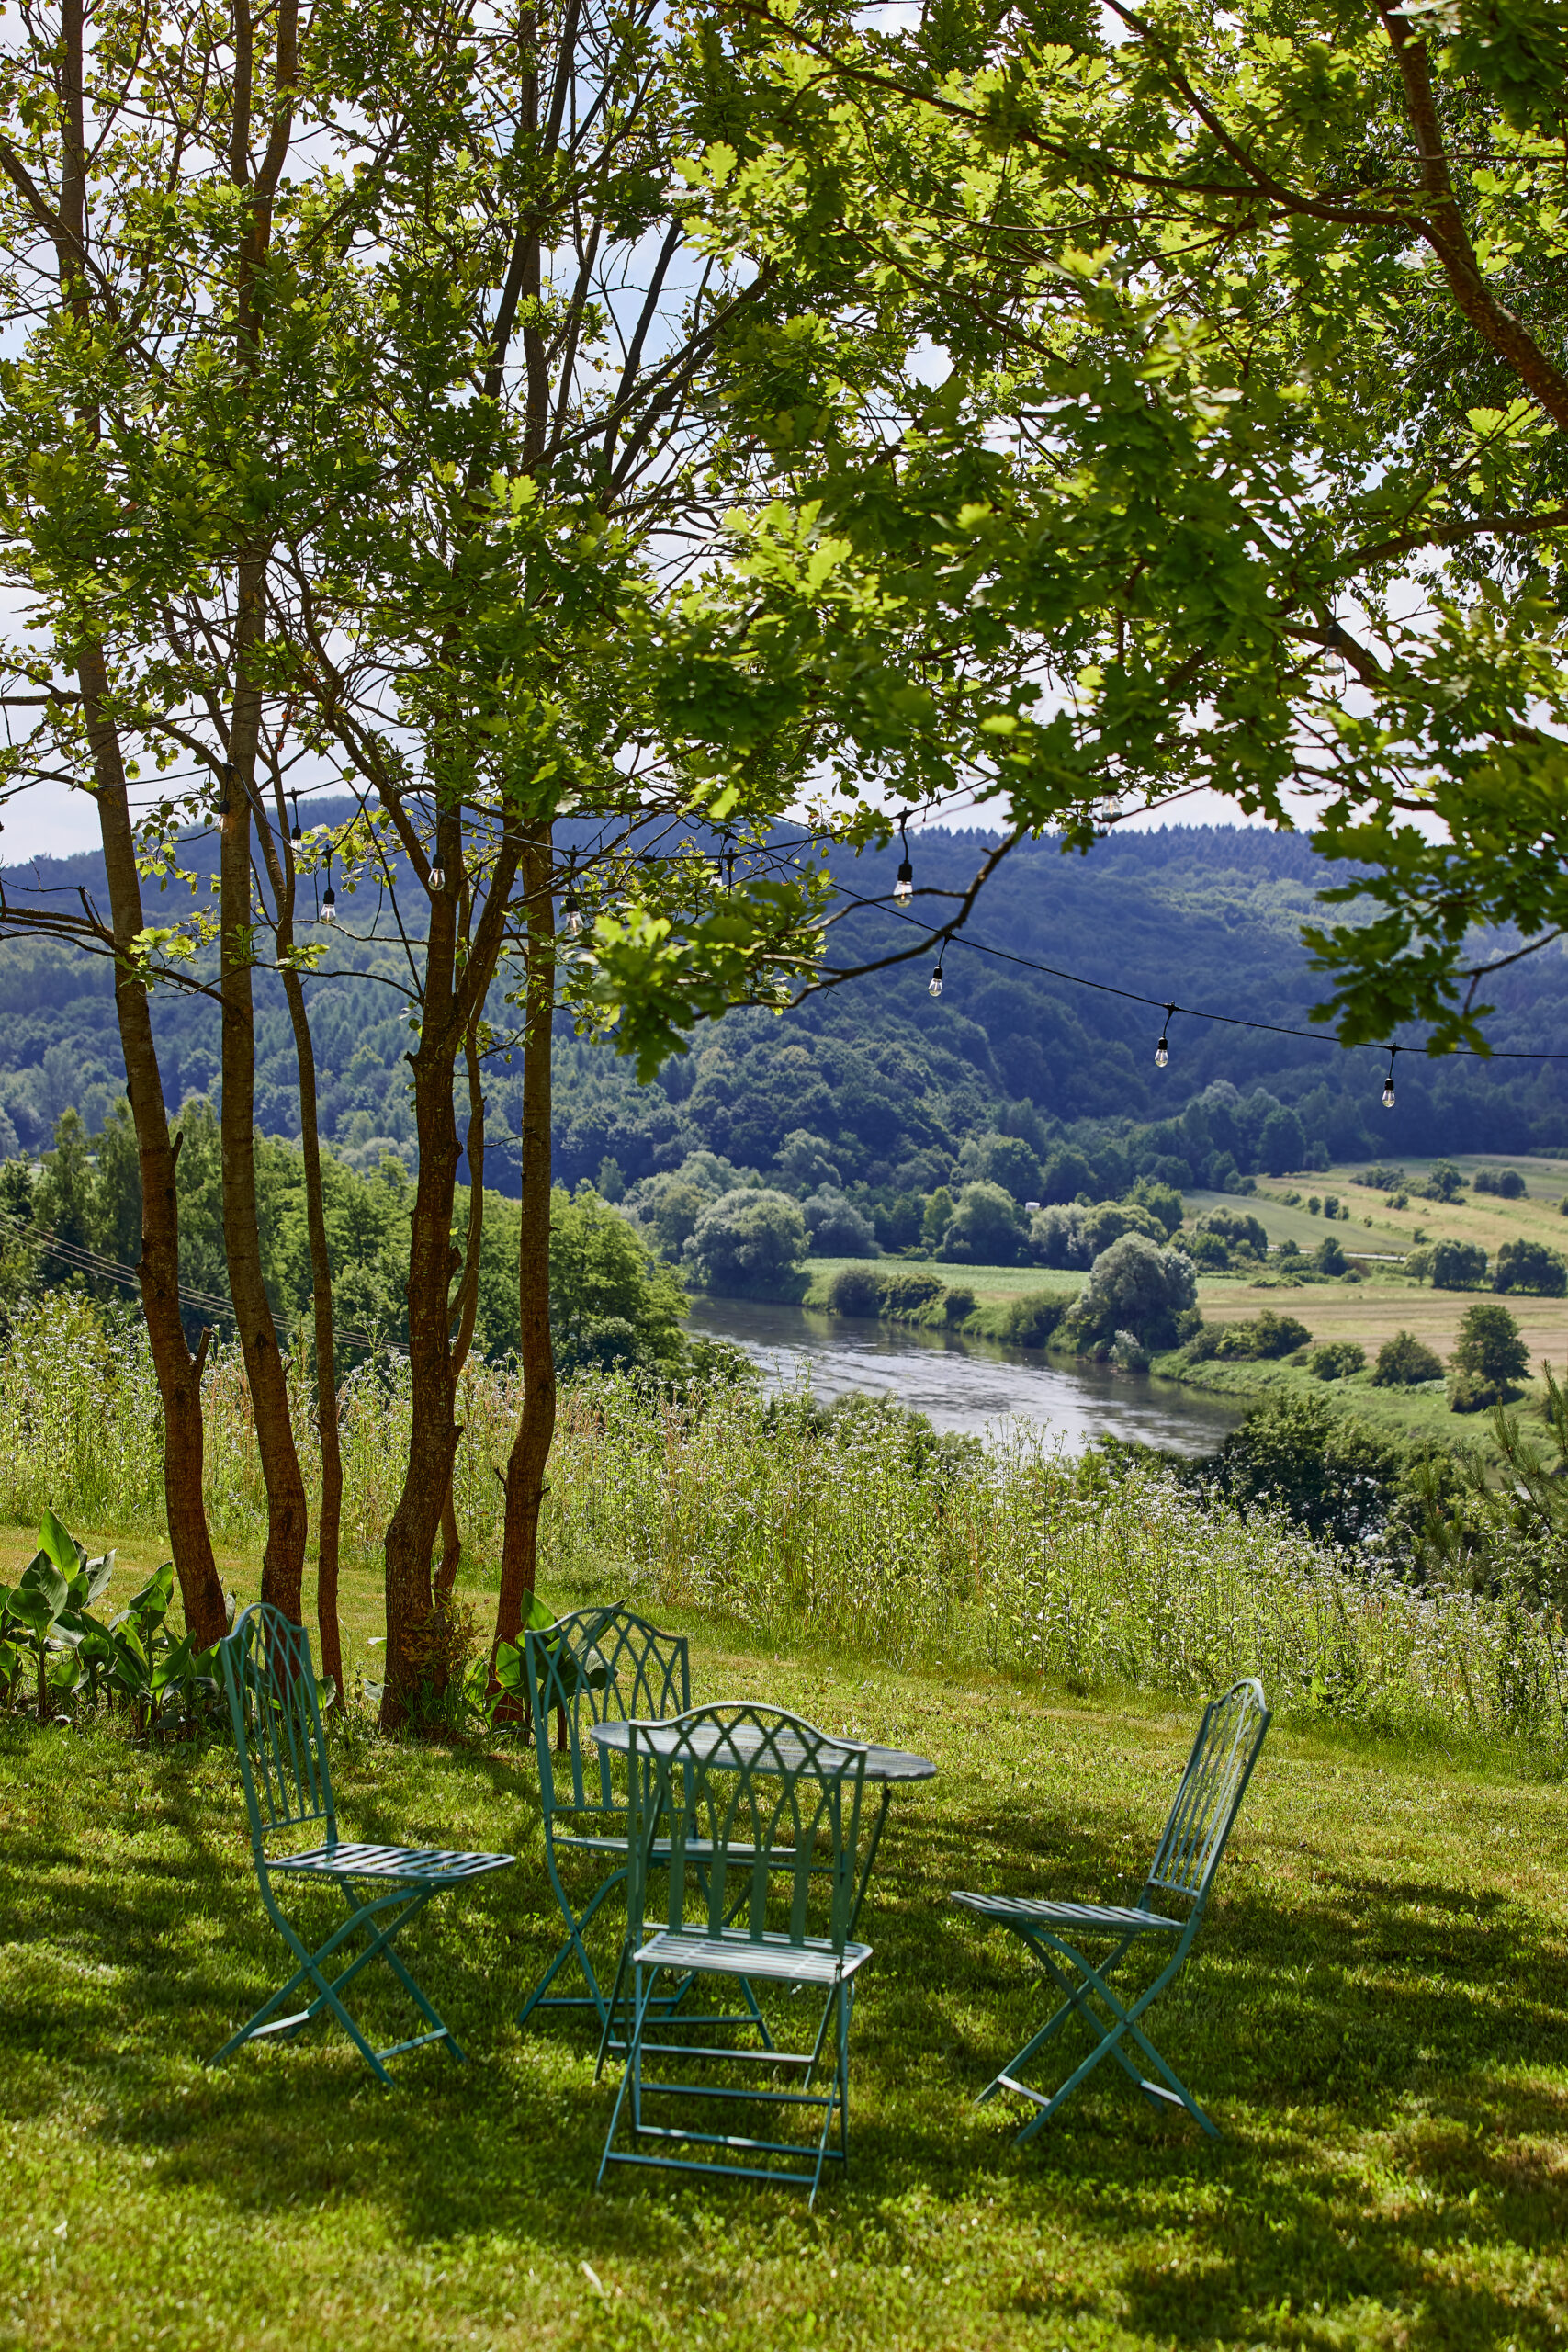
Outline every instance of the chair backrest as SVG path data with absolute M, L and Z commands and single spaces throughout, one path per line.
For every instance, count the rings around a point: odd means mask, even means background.
M 335 1842 L 336 1829 L 327 1748 L 321 1720 L 310 1643 L 305 1630 L 268 1605 L 254 1604 L 244 1611 L 219 1648 L 257 1865 L 265 1868 L 266 1838 L 276 1830 L 321 1823 L 328 1844 Z
M 669 1838 L 667 1922 L 671 1928 L 717 1937 L 740 1923 L 754 1940 L 771 1925 L 796 1946 L 822 1932 L 841 1955 L 854 1907 L 866 1748 L 829 1736 L 785 1711 L 750 1702 L 725 1702 L 694 1709 L 663 1727 L 633 1724 L 631 1737 L 632 1786 L 652 1785 L 632 1822 L 628 1915 L 630 1934 L 640 1937 L 655 1845 Z M 703 1907 L 700 1925 L 686 1917 L 688 1852 L 697 1840 L 701 1849 L 691 1856 Z M 827 1878 L 829 1916 L 813 1926 L 810 1898 Z M 788 1892 L 787 1928 L 776 1918 Z
M 602 1721 L 665 1720 L 683 1714 L 691 1707 L 689 1650 L 686 1637 L 660 1631 L 620 1603 L 570 1613 L 545 1629 L 526 1632 L 525 1665 L 533 1713 L 542 1804 L 547 1815 L 558 1810 L 591 1810 L 626 1816 L 626 1766 L 592 1738 L 592 1725 Z M 566 1748 L 560 1758 L 550 1756 L 550 1730 L 558 1712 L 566 1725 Z M 570 1796 L 557 1797 L 554 1771 L 558 1763 L 568 1766 Z
M 1156 1890 L 1190 1898 L 1196 1913 L 1201 1909 L 1271 1718 L 1259 1682 L 1244 1679 L 1207 1706 L 1145 1888 L 1145 1896 Z

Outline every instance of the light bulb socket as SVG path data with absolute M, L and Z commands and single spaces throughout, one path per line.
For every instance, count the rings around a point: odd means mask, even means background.
M 1156 1068 L 1163 1069 L 1168 1065 L 1168 1025 L 1176 1012 L 1177 1008 L 1174 1002 L 1168 1002 L 1163 1007 L 1166 1016 L 1156 1049 L 1155 1061 Z
M 1390 1063 L 1382 1091 L 1382 1104 L 1384 1109 L 1395 1108 L 1394 1063 L 1399 1047 L 1394 1046 L 1390 1048 Z
M 940 961 L 934 967 L 928 988 L 928 993 L 934 1000 L 942 998 L 943 987 L 943 969 Z

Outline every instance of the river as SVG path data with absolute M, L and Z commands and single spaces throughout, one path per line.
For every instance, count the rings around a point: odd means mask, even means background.
M 700 1297 L 691 1305 L 690 1329 L 732 1341 L 761 1366 L 769 1387 L 789 1386 L 808 1374 L 815 1395 L 825 1403 L 854 1391 L 889 1397 L 927 1416 L 936 1427 L 978 1436 L 1012 1416 L 1049 1427 L 1072 1453 L 1108 1434 L 1188 1454 L 1210 1453 L 1241 1419 L 1241 1411 L 1175 1384 L 1093 1365 L 1065 1367 L 1043 1353 L 914 1327 L 832 1317 L 797 1307 Z

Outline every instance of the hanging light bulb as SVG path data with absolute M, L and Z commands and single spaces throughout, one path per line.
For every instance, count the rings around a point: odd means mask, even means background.
M 933 970 L 928 988 L 928 993 L 934 1000 L 939 1000 L 942 996 L 943 983 L 943 972 L 942 964 L 939 960 Z
M 582 910 L 573 887 L 569 884 L 562 904 L 560 930 L 568 940 L 574 941 L 580 938 L 585 926 Z
M 913 895 L 912 868 L 908 855 L 907 835 L 904 825 L 901 820 L 900 834 L 903 855 L 898 868 L 893 897 L 896 906 L 906 907 L 911 902 Z
M 332 880 L 332 858 L 329 851 L 327 868 L 327 881 L 320 910 L 320 921 L 330 924 L 335 921 L 336 908 L 335 896 Z
M 289 838 L 291 845 L 297 848 L 302 843 L 302 832 L 299 818 L 298 802 L 298 794 L 293 792 L 290 796 L 293 807 L 293 820 L 290 831 Z
M 1330 618 L 1325 633 L 1326 658 L 1325 672 L 1331 686 L 1341 691 L 1348 682 L 1349 673 L 1346 653 L 1349 641 L 1336 618 Z
M 734 886 L 734 876 L 737 855 L 735 849 L 732 845 L 726 850 L 724 859 L 727 891 L 732 893 Z
M 1390 1110 L 1395 1107 L 1395 1091 L 1393 1073 L 1394 1058 L 1399 1047 L 1395 1046 L 1390 1048 L 1390 1063 L 1382 1091 L 1382 1106 Z
M 1155 1060 L 1156 1068 L 1164 1069 L 1168 1066 L 1169 1057 L 1168 1035 L 1168 1023 L 1176 1010 L 1175 1003 L 1168 1003 L 1165 1008 L 1167 1017 L 1156 1048 Z
M 446 887 L 446 877 L 444 866 L 438 862 L 432 865 L 430 875 L 430 888 L 433 895 L 438 895 L 444 891 Z

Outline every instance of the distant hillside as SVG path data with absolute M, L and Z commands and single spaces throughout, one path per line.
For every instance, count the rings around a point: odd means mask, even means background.
M 629 1183 L 704 1148 L 766 1172 L 785 1136 L 802 1129 L 826 1142 L 844 1184 L 868 1194 L 926 1191 L 946 1179 L 965 1139 L 997 1125 L 1025 1136 L 1038 1152 L 1064 1139 L 1132 1167 L 1183 1163 L 1194 1183 L 1257 1166 L 1270 1111 L 1281 1106 L 1299 1119 L 1303 1161 L 1483 1150 L 1568 1152 L 1568 1078 L 1556 1066 L 1401 1059 L 1396 1110 L 1380 1109 L 1382 1066 L 1373 1056 L 1179 1018 L 1166 1071 L 1153 1065 L 1159 1013 L 989 957 L 957 941 L 947 952 L 942 1000 L 929 999 L 923 961 L 827 993 L 785 1018 L 745 1012 L 695 1035 L 692 1053 L 640 1089 L 612 1052 L 561 1035 L 558 1047 L 557 1167 L 567 1182 L 596 1177 L 608 1159 Z M 969 929 L 973 941 L 1101 982 L 1286 1025 L 1302 1023 L 1317 992 L 1298 938 L 1321 871 L 1305 839 L 1240 829 L 1176 829 L 1110 839 L 1083 860 L 1043 842 L 1017 850 L 987 889 Z M 98 1124 L 123 1084 L 107 967 L 52 945 L 16 941 L 0 948 L 0 1151 L 39 1150 L 67 1105 Z M 394 943 L 356 944 L 341 933 L 311 993 L 325 1134 L 349 1163 L 373 1168 L 387 1149 L 412 1154 L 402 1057 L 409 1042 Z M 1498 978 L 1495 1043 L 1517 1049 L 1562 1049 L 1568 964 L 1561 945 Z M 167 1083 L 175 1101 L 215 1089 L 219 1064 L 216 1009 L 169 988 L 155 1004 Z M 258 1117 L 264 1131 L 289 1137 L 299 1129 L 293 1048 L 279 991 L 264 982 L 258 992 Z M 491 1182 L 514 1193 L 519 1077 L 502 1063 L 490 1076 Z M 927 834 L 913 845 L 918 886 L 953 889 L 972 875 L 984 835 Z M 9 890 L 102 891 L 97 859 L 87 856 L 7 870 Z M 838 935 L 835 953 L 892 940 L 892 916 L 856 914 Z M 840 878 L 866 896 L 891 888 L 895 858 L 846 863 Z M 1290 1121 L 1270 1129 L 1274 1153 L 1294 1136 Z

